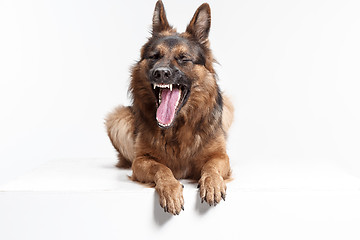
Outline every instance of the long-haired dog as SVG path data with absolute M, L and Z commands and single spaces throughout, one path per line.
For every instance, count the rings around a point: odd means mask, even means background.
M 230 172 L 229 158 L 226 152 L 226 136 L 233 119 L 233 107 L 230 101 L 222 95 L 216 80 L 216 74 L 213 67 L 214 60 L 209 45 L 208 37 L 211 23 L 210 6 L 205 3 L 198 8 L 183 34 L 178 32 L 168 23 L 163 3 L 159 0 L 156 4 L 153 16 L 152 35 L 148 42 L 141 48 L 141 58 L 133 67 L 129 90 L 133 100 L 132 106 L 120 106 L 107 116 L 106 121 L 107 132 L 113 145 L 118 152 L 118 167 L 131 167 L 133 172 L 131 179 L 144 183 L 154 183 L 160 198 L 160 204 L 168 213 L 177 214 L 184 208 L 183 186 L 177 179 L 187 178 L 197 180 L 201 199 L 211 205 L 215 205 L 220 202 L 222 197 L 225 201 L 226 188 L 225 179 L 229 178 Z

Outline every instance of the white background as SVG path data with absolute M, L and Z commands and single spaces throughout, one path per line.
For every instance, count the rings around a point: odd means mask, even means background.
M 216 66 L 222 89 L 232 97 L 236 110 L 236 118 L 230 135 L 228 147 L 232 165 L 322 164 L 329 163 L 360 177 L 360 69 L 360 1 L 338 0 L 270 1 L 242 0 L 238 1 L 208 1 L 212 8 L 212 25 L 210 39 L 215 57 L 222 64 Z M 0 0 L 0 183 L 10 180 L 46 161 L 62 158 L 78 158 L 111 157 L 115 159 L 115 153 L 106 135 L 103 123 L 104 116 L 118 104 L 128 104 L 127 88 L 129 81 L 129 67 L 138 60 L 140 47 L 145 43 L 149 33 L 155 1 L 63 1 L 38 1 Z M 164 1 L 169 22 L 182 31 L 202 1 Z

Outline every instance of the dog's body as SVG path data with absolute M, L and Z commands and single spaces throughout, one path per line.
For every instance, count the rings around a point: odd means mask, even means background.
M 179 34 L 168 24 L 162 2 L 158 1 L 155 8 L 153 20 L 153 35 L 141 50 L 141 60 L 133 67 L 130 89 L 133 99 L 133 105 L 129 107 L 119 107 L 107 116 L 106 123 L 107 131 L 112 143 L 118 152 L 119 162 L 118 167 L 132 167 L 133 172 L 132 179 L 144 183 L 155 183 L 155 187 L 160 197 L 160 205 L 167 211 L 173 214 L 178 214 L 183 208 L 182 186 L 177 179 L 186 178 L 199 180 L 200 197 L 211 205 L 220 202 L 221 198 L 225 199 L 226 186 L 224 180 L 230 176 L 229 158 L 226 152 L 226 135 L 233 118 L 233 108 L 229 100 L 222 95 L 216 81 L 215 72 L 212 66 L 213 58 L 209 48 L 208 35 L 210 27 L 210 8 L 206 3 L 199 7 L 187 28 L 186 32 Z

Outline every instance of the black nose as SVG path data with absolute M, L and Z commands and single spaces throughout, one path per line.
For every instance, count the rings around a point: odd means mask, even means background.
M 165 80 L 171 77 L 172 74 L 171 69 L 164 67 L 160 67 L 153 70 L 153 73 L 152 73 L 155 80 Z

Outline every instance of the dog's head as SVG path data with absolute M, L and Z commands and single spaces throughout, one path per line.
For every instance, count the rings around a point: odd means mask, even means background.
M 210 8 L 208 4 L 202 4 L 196 11 L 184 33 L 177 33 L 175 29 L 168 24 L 163 3 L 159 0 L 156 4 L 153 16 L 152 35 L 148 42 L 142 47 L 141 54 L 141 58 L 133 74 L 133 78 L 137 75 L 145 81 L 140 83 L 148 86 L 142 87 L 143 90 L 151 88 L 152 93 L 156 110 L 156 118 L 158 125 L 162 128 L 167 128 L 173 125 L 177 116 L 197 92 L 193 91 L 201 85 L 200 80 L 206 78 L 206 74 L 214 75 L 214 70 L 212 66 L 213 59 L 209 46 L 208 38 L 211 21 Z M 132 88 L 139 88 L 133 84 Z

